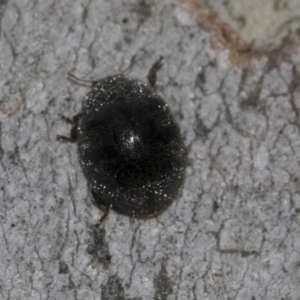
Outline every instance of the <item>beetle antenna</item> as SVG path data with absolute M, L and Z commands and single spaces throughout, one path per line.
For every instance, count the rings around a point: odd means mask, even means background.
M 131 70 L 134 64 L 136 59 L 136 55 L 133 55 L 130 61 L 130 63 L 127 68 L 126 68 L 115 75 L 120 75 L 125 73 Z
M 98 80 L 88 79 L 82 79 L 69 72 L 67 74 L 71 80 L 72 80 L 79 84 L 84 85 L 92 86 Z M 123 74 L 127 72 L 132 69 L 133 66 L 135 62 L 136 56 L 137 55 L 133 55 L 130 62 L 129 66 L 120 72 L 114 75 L 114 76 Z
M 78 77 L 71 73 L 67 73 L 67 74 L 71 80 L 76 81 L 76 83 L 83 85 L 87 85 L 91 86 L 96 80 L 91 80 L 93 79 L 88 80 L 82 79 Z

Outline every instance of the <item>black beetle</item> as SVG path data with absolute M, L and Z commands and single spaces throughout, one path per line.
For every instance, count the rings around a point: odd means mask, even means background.
M 178 194 L 183 183 L 186 158 L 186 150 L 179 129 L 163 99 L 154 93 L 157 71 L 161 66 L 162 57 L 154 63 L 149 72 L 148 77 L 149 85 L 137 80 L 128 78 L 122 73 L 91 82 L 91 89 L 83 103 L 82 111 L 72 119 L 63 117 L 65 121 L 73 124 L 71 131 L 71 137 L 57 135 L 57 140 L 62 141 L 77 142 L 80 162 L 95 204 L 106 213 L 99 222 L 101 223 L 107 215 L 110 208 L 129 217 L 146 218 L 155 216 L 162 212 L 168 207 Z M 79 79 L 72 75 L 73 79 Z

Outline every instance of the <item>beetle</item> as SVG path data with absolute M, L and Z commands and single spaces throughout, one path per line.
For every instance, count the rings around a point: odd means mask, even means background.
M 63 117 L 65 121 L 72 124 L 70 137 L 57 135 L 57 140 L 64 142 L 76 142 L 78 146 L 79 160 L 93 198 L 94 204 L 105 212 L 99 223 L 105 219 L 110 209 L 127 216 L 138 218 L 151 218 L 163 212 L 173 201 L 178 195 L 183 184 L 186 161 L 186 149 L 178 125 L 175 121 L 165 101 L 155 93 L 154 89 L 156 84 L 157 72 L 162 66 L 162 56 L 151 67 L 148 74 L 148 84 L 136 79 L 126 77 L 123 72 L 94 81 L 82 80 L 72 75 L 73 79 L 91 83 L 91 89 L 83 102 L 81 112 L 71 119 Z

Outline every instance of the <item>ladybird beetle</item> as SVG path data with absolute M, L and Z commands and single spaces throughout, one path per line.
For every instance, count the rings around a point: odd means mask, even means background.
M 156 74 L 162 63 L 162 56 L 150 68 L 148 76 L 149 85 L 138 80 L 125 77 L 124 72 L 98 80 L 91 81 L 91 89 L 83 102 L 82 111 L 72 119 L 62 117 L 66 121 L 73 124 L 70 137 L 58 135 L 57 140 L 65 142 L 77 142 L 78 146 L 79 160 L 93 198 L 93 203 L 105 212 L 99 223 L 105 219 L 110 209 L 127 216 L 139 218 L 148 218 L 156 216 L 165 210 L 177 196 L 183 183 L 186 158 L 186 151 L 179 128 L 163 99 L 154 92 L 156 81 Z M 73 79 L 79 79 L 72 75 Z

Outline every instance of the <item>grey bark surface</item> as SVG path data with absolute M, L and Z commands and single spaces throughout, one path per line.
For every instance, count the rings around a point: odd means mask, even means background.
M 0 299 L 217 299 L 300 299 L 300 167 L 300 138 L 299 125 L 300 91 L 298 87 L 300 54 L 294 55 L 290 63 L 284 63 L 270 70 L 264 58 L 254 61 L 247 71 L 232 66 L 226 53 L 212 50 L 209 34 L 200 27 L 195 16 L 176 1 L 152 1 L 149 7 L 142 1 L 97 0 L 83 1 L 46 1 L 0 1 L 0 206 Z M 67 79 L 67 73 L 71 71 L 81 78 L 101 78 L 124 69 L 136 53 L 138 58 L 129 76 L 146 79 L 149 66 L 162 54 L 165 66 L 158 72 L 157 91 L 169 104 L 180 125 L 188 151 L 188 163 L 182 195 L 159 217 L 148 220 L 137 220 L 111 212 L 105 223 L 99 228 L 95 227 L 101 213 L 93 204 L 80 168 L 75 144 L 64 144 L 56 141 L 56 134 L 69 134 L 70 126 L 60 119 L 61 115 L 73 116 L 80 111 L 82 100 L 89 89 L 75 84 Z

